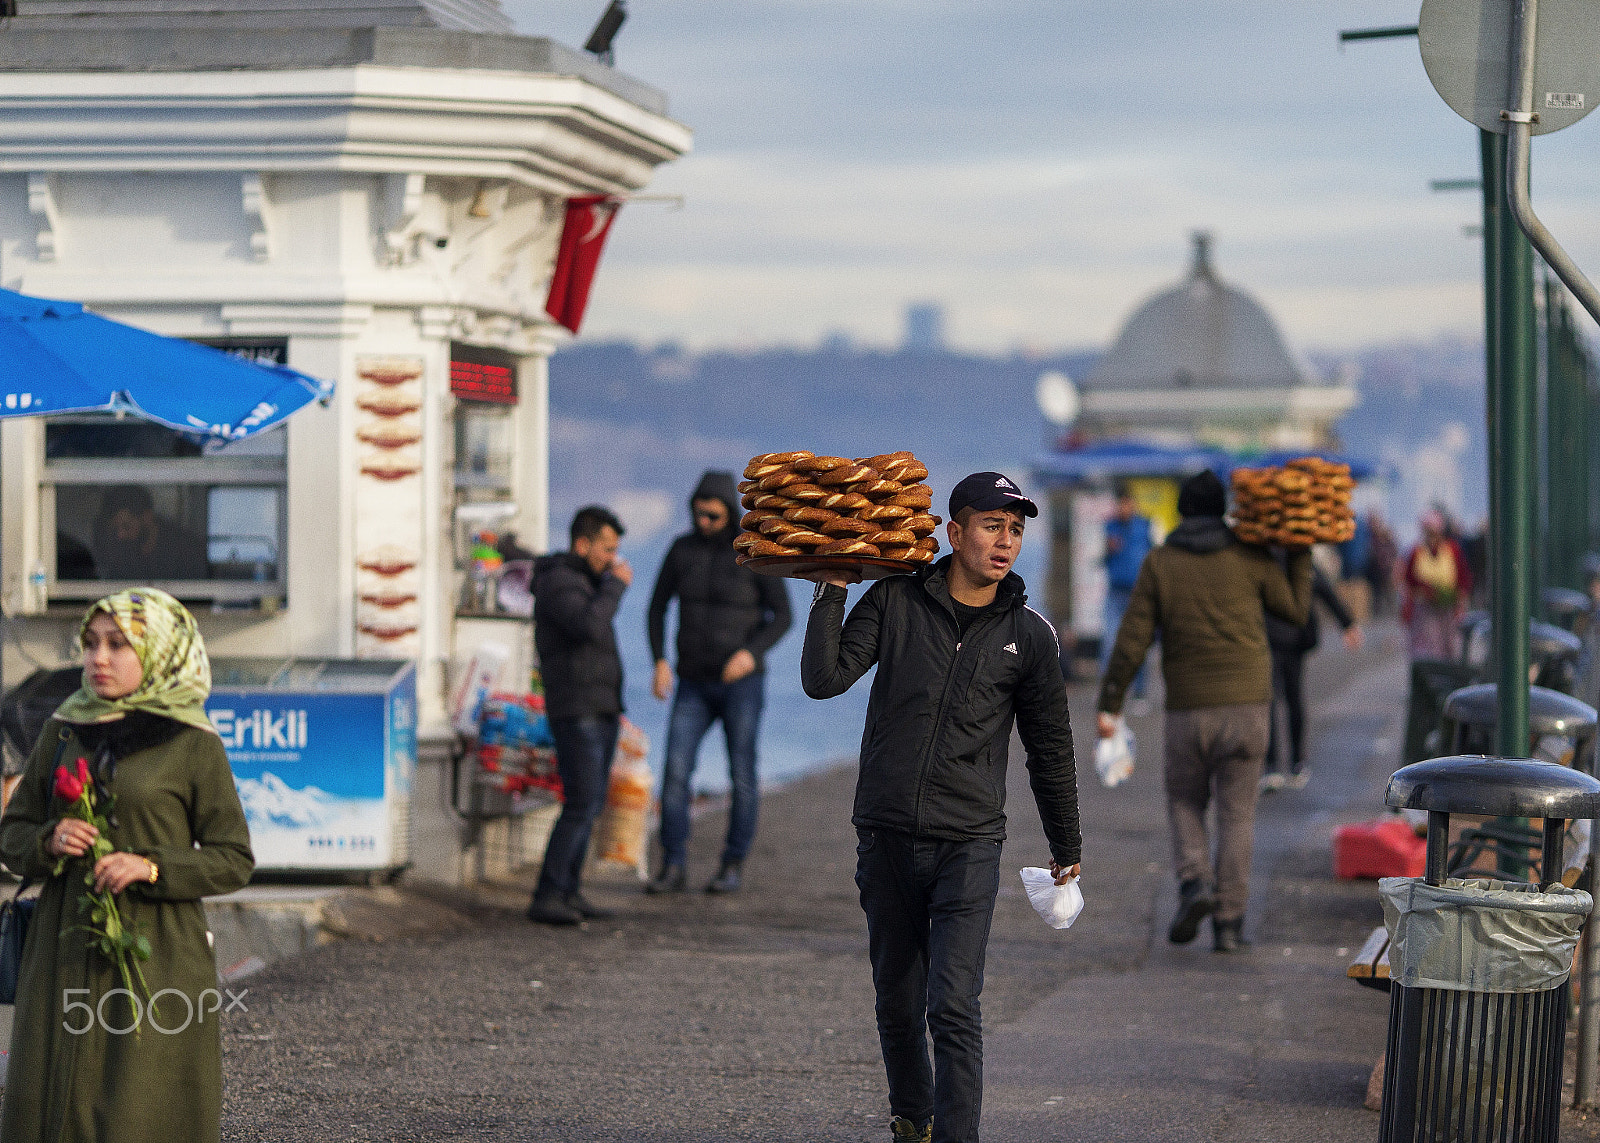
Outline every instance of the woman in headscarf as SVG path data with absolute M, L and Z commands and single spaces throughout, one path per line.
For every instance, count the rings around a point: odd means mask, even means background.
M 204 713 L 211 669 L 193 616 L 170 595 L 141 587 L 107 597 L 91 606 L 80 627 L 84 682 L 47 723 L 0 824 L 0 858 L 14 871 L 45 884 L 23 948 L 0 1135 L 8 1143 L 173 1143 L 220 1139 L 222 1002 L 201 898 L 241 888 L 253 869 L 248 830 L 222 743 Z M 86 888 L 112 892 L 128 929 L 148 939 L 152 955 L 139 966 L 156 1005 L 133 1030 L 135 1009 L 126 996 L 110 996 L 121 984 L 115 965 L 83 928 L 92 921 L 78 903 Z M 96 827 L 66 812 L 52 776 L 59 764 L 74 772 L 83 758 L 115 850 L 93 861 Z
M 1472 588 L 1471 572 L 1459 545 L 1446 535 L 1446 520 L 1438 509 L 1428 509 L 1419 520 L 1422 537 L 1406 559 L 1403 576 L 1405 594 L 1401 616 L 1407 627 L 1410 658 L 1449 660 L 1459 657 L 1460 647 L 1458 626 Z

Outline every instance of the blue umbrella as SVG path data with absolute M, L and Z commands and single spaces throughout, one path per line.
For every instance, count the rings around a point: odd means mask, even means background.
M 216 349 L 153 334 L 90 313 L 77 303 L 34 298 L 0 289 L 0 417 L 29 416 L 91 411 L 125 412 L 179 430 L 236 441 L 274 425 L 313 400 L 328 400 L 334 386 L 283 366 L 250 362 Z

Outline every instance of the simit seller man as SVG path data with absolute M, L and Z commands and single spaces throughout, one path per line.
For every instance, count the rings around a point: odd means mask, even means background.
M 999 472 L 967 476 L 951 493 L 948 535 L 953 554 L 910 575 L 887 577 L 871 587 L 844 621 L 846 573 L 820 573 L 804 642 L 801 679 L 807 695 L 821 699 L 841 694 L 876 664 L 860 755 L 860 768 L 852 819 L 859 838 L 856 880 L 868 922 L 878 1029 L 886 1068 L 894 1139 L 966 1143 L 977 1141 L 982 1095 L 982 1034 L 979 1001 L 987 940 L 999 879 L 1008 750 L 1013 722 L 1020 734 L 1058 885 L 1077 873 L 1081 847 L 1073 747 L 1058 643 L 1052 624 L 1025 606 L 1024 583 L 1011 569 L 1036 506 Z M 930 1069 L 926 1036 L 931 1030 L 934 1050 Z
M 758 816 L 757 741 L 764 696 L 763 657 L 791 625 L 791 611 L 784 579 L 759 575 L 737 563 L 732 541 L 739 531 L 736 521 L 737 492 L 730 472 L 706 471 L 689 500 L 695 529 L 675 539 L 661 566 L 650 601 L 647 624 L 655 667 L 653 693 L 659 701 L 672 696 L 661 799 L 663 866 L 646 888 L 651 893 L 679 892 L 686 887 L 687 846 L 690 833 L 690 783 L 702 739 L 715 721 L 722 720 L 729 763 L 732 800 L 726 837 L 717 874 L 706 886 L 707 893 L 729 893 L 741 888 L 743 864 L 754 839 Z M 677 679 L 665 654 L 666 614 L 672 598 L 678 598 Z
M 1126 692 L 1157 634 L 1161 638 L 1166 707 L 1163 738 L 1165 788 L 1180 900 L 1167 937 L 1175 945 L 1193 941 L 1205 916 L 1212 918 L 1215 951 L 1229 953 L 1248 947 L 1244 929 L 1259 782 L 1268 740 L 1272 682 L 1265 613 L 1271 612 L 1297 626 L 1305 622 L 1311 599 L 1310 548 L 1294 548 L 1282 567 L 1267 549 L 1239 541 L 1225 522 L 1226 491 L 1217 475 L 1208 469 L 1184 481 L 1177 496 L 1181 523 L 1144 561 L 1101 688 L 1096 729 L 1103 738 L 1111 735 Z M 1214 858 L 1205 820 L 1214 801 L 1217 839 Z

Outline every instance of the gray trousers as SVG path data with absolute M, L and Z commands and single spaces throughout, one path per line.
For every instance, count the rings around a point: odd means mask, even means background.
M 1215 918 L 1229 922 L 1243 917 L 1247 903 L 1252 855 L 1254 817 L 1270 728 L 1270 703 L 1255 703 L 1166 712 L 1165 721 L 1165 784 L 1177 875 L 1180 880 L 1213 880 L 1213 865 L 1205 813 L 1214 796 L 1216 806 L 1217 840 L 1214 863 L 1214 880 L 1218 902 Z

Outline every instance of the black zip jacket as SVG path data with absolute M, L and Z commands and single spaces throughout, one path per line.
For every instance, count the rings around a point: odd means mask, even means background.
M 583 559 L 569 552 L 543 556 L 536 562 L 533 579 L 535 637 L 549 718 L 566 718 L 622 713 L 622 666 L 612 623 L 626 585 L 609 572 L 596 576 Z
M 732 542 L 739 532 L 739 509 L 734 483 L 729 474 L 708 472 L 696 489 L 692 499 L 720 499 L 730 512 L 728 528 L 710 538 L 694 531 L 674 539 L 658 573 L 648 610 L 647 627 L 653 660 L 665 659 L 665 621 L 670 600 L 678 598 L 677 675 L 696 682 L 718 682 L 729 657 L 741 649 L 751 652 L 760 671 L 766 654 L 792 624 L 791 609 L 785 579 L 757 574 L 737 564 Z
M 1320 642 L 1320 625 L 1315 603 L 1319 601 L 1328 609 L 1343 630 L 1347 630 L 1354 625 L 1354 618 L 1325 574 L 1313 563 L 1312 574 L 1312 605 L 1308 610 L 1307 619 L 1304 625 L 1296 625 L 1270 612 L 1266 612 L 1266 628 L 1270 647 L 1274 653 L 1306 654 L 1316 649 Z
M 1073 744 L 1056 634 L 1046 619 L 1025 606 L 1024 582 L 1012 572 L 1000 583 L 995 604 L 973 622 L 962 640 L 946 580 L 947 557 L 930 568 L 881 580 L 870 588 L 844 622 L 845 590 L 832 586 L 820 587 L 810 612 L 802 660 L 802 682 L 807 695 L 820 699 L 842 694 L 876 663 L 860 756 L 860 768 L 852 821 L 857 826 L 893 829 L 919 836 L 953 840 L 1004 840 L 1006 773 L 1010 735 L 1014 721 L 1026 750 L 1030 781 L 1053 859 L 1064 868 L 1080 862 L 1081 842 Z

